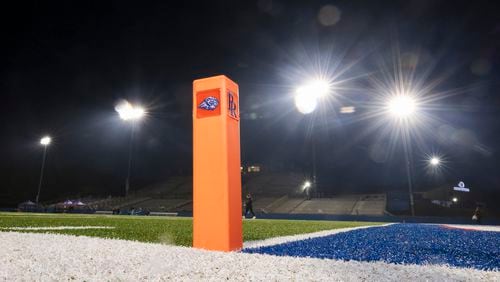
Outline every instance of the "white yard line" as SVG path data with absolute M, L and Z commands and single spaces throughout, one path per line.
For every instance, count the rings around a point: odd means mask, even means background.
M 449 224 L 441 224 L 441 226 L 442 226 L 450 228 L 463 229 L 468 230 L 483 231 L 487 231 L 500 232 L 500 226 L 486 225 L 467 225 Z
M 418 281 L 500 281 L 500 272 L 482 271 L 470 269 L 430 265 L 400 265 L 377 262 L 373 263 L 324 259 L 283 257 L 235 252 L 229 253 L 207 251 L 188 248 L 119 240 L 52 234 L 0 232 L 1 251 L 0 260 L 0 281 L 163 281 L 169 280 L 184 281 L 219 281 L 223 280 L 238 281 Z
M 113 229 L 116 227 L 108 226 L 55 226 L 45 227 L 39 226 L 41 227 L 8 227 L 0 228 L 0 231 L 40 231 L 61 230 L 76 230 L 95 229 Z
M 389 224 L 377 225 L 365 226 L 327 230 L 304 234 L 285 236 L 272 238 L 261 240 L 244 242 L 243 248 L 253 248 L 269 246 L 297 241 L 307 239 L 327 236 L 344 232 L 361 229 L 388 226 L 395 223 L 387 223 Z

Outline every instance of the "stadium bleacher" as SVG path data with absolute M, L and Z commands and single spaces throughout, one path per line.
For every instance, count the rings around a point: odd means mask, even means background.
M 277 201 L 277 198 L 275 197 L 255 197 L 254 195 L 253 202 L 253 207 L 254 211 L 259 213 L 260 212 L 264 213 L 268 213 L 271 208 L 272 208 L 272 204 Z
M 288 199 L 278 206 L 271 211 L 269 212 L 274 213 L 293 213 L 297 208 L 300 205 L 305 201 L 305 198 L 288 198 Z
M 370 194 L 368 195 L 361 196 L 354 206 L 352 210 L 351 215 L 384 215 L 387 203 L 386 194 Z
M 336 195 L 325 198 L 316 198 L 308 199 L 301 187 L 305 180 L 303 174 L 293 173 L 257 173 L 247 178 L 242 188 L 242 198 L 249 192 L 254 196 L 253 208 L 256 213 L 277 214 L 320 214 L 343 215 L 383 215 L 387 204 L 386 194 Z M 156 212 L 192 212 L 192 179 L 188 177 L 173 177 L 163 182 L 154 184 L 133 192 L 125 197 L 112 197 L 89 200 L 89 204 L 96 210 L 125 210 L 133 208 Z
M 351 214 L 353 208 L 356 204 L 358 196 L 348 195 L 346 196 L 340 196 L 333 198 L 312 199 L 307 201 L 302 202 L 293 212 L 299 214 L 317 214 L 315 213 L 324 214 Z
M 187 202 L 186 201 L 185 199 L 152 199 L 150 198 L 140 202 L 134 204 L 130 204 L 125 206 L 121 206 L 121 208 L 129 208 L 138 206 L 139 207 L 146 210 L 154 212 L 168 212 L 175 211 L 176 207 L 183 203 Z
M 254 195 L 262 195 L 280 197 L 286 195 L 299 195 L 304 193 L 301 188 L 305 180 L 304 176 L 302 174 L 294 173 L 260 173 L 248 178 L 248 179 L 242 188 L 244 193 L 251 193 Z

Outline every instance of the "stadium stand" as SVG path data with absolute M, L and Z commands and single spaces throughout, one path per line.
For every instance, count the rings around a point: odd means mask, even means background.
M 371 194 L 369 195 L 365 195 L 360 197 L 354 206 L 351 212 L 351 215 L 384 215 L 387 202 L 385 194 Z
M 188 200 L 183 203 L 179 204 L 178 206 L 174 207 L 173 211 L 178 212 L 192 212 L 193 209 L 193 205 L 192 200 Z
M 408 192 L 404 189 L 376 194 L 336 194 L 332 191 L 326 190 L 312 191 L 310 200 L 302 188 L 307 178 L 304 174 L 293 172 L 280 173 L 275 171 L 270 172 L 261 170 L 257 172 L 244 171 L 242 175 L 242 212 L 244 199 L 247 193 L 251 193 L 253 197 L 253 208 L 255 213 L 264 214 L 268 217 L 279 216 L 307 217 L 316 216 L 324 217 L 339 216 L 347 216 L 355 218 L 374 217 L 406 217 L 411 215 Z M 100 213 L 116 213 L 127 214 L 127 211 L 132 209 L 164 214 L 170 213 L 184 215 L 190 215 L 193 209 L 192 196 L 192 179 L 188 176 L 176 176 L 131 192 L 127 197 L 117 197 L 95 198 L 95 196 L 81 197 L 72 197 L 84 203 L 93 211 Z M 416 217 L 459 217 L 469 219 L 474 210 L 478 206 L 482 207 L 485 218 L 494 216 L 490 209 L 472 193 L 454 194 L 449 185 L 429 190 L 414 192 L 415 211 Z M 51 207 L 68 198 L 61 198 L 50 202 L 43 202 L 44 211 L 51 212 Z M 457 196 L 459 201 L 455 203 L 451 201 L 453 196 Z M 18 210 L 29 210 L 29 208 L 18 208 Z
M 267 213 L 273 208 L 272 204 L 276 202 L 279 198 L 278 199 L 275 197 L 254 197 L 253 203 L 253 207 L 254 211 L 258 213 L 258 212 Z
M 283 203 L 279 205 L 270 212 L 274 213 L 293 213 L 305 200 L 305 198 L 287 198 Z
M 394 192 L 389 192 L 385 195 L 387 195 L 387 201 L 386 210 L 391 213 L 397 215 L 404 214 L 408 214 L 410 210 L 409 200 L 409 196 L 407 192 L 392 191 Z
M 174 211 L 178 205 L 187 201 L 184 199 L 146 199 L 146 200 L 138 203 L 121 206 L 121 208 L 129 208 L 133 207 L 138 206 L 143 209 L 154 212 L 167 212 Z
M 270 203 L 264 208 L 260 208 L 266 213 L 279 213 L 302 214 L 321 214 L 344 215 L 385 215 L 386 198 L 385 194 L 368 194 L 366 195 L 340 195 L 330 198 L 315 198 L 308 200 L 304 197 L 299 198 L 286 195 L 273 201 L 274 198 L 265 198 L 265 204 Z
M 132 196 L 122 197 L 112 197 L 98 201 L 90 203 L 91 205 L 95 207 L 96 210 L 110 210 L 118 208 L 122 208 L 136 205 L 140 203 L 150 199 L 149 197 L 138 197 L 131 195 Z
M 294 173 L 260 173 L 248 178 L 242 188 L 244 193 L 251 193 L 254 195 L 264 195 L 268 196 L 281 197 L 285 195 L 299 195 L 303 193 L 301 187 L 305 180 L 304 176 L 302 174 Z
M 474 211 L 474 208 L 469 208 L 458 205 L 453 205 L 449 207 L 445 207 L 434 204 L 429 200 L 425 199 L 415 199 L 415 212 L 417 216 L 430 216 L 453 217 L 471 217 Z M 483 209 L 483 216 L 485 212 Z
M 352 195 L 347 195 L 345 196 L 340 196 L 333 198 L 329 198 L 313 199 L 306 201 L 302 202 L 293 212 L 299 214 L 338 214 L 351 214 L 353 208 L 356 204 L 358 196 Z
M 302 188 L 305 178 L 301 173 L 273 173 L 257 173 L 246 175 L 242 190 L 242 198 L 248 193 L 253 194 L 253 208 L 256 213 L 275 214 L 314 214 L 337 215 L 384 215 L 388 200 L 385 194 L 339 195 L 330 195 L 326 198 L 313 198 L 308 200 Z M 87 203 L 96 210 L 103 211 L 135 209 L 140 209 L 152 212 L 192 212 L 192 179 L 188 177 L 173 177 L 163 182 L 154 184 L 133 192 L 125 197 L 111 197 L 99 199 L 87 199 Z

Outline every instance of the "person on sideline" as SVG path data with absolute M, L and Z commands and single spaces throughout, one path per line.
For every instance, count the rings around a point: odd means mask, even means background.
M 472 218 L 477 224 L 481 224 L 481 215 L 482 217 L 480 207 L 476 207 L 476 208 L 472 217 Z
M 249 211 L 251 214 L 253 219 L 257 218 L 256 217 L 255 214 L 253 210 L 253 201 L 252 197 L 250 193 L 248 193 L 245 200 L 245 212 L 243 218 L 245 218 Z

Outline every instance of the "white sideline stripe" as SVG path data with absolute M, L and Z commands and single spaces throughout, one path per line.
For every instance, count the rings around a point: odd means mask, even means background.
M 0 228 L 0 230 L 13 231 L 32 231 L 51 230 L 75 230 L 96 229 L 113 229 L 116 227 L 108 226 L 53 226 L 49 227 L 10 227 Z
M 500 232 L 500 226 L 486 225 L 468 225 L 450 224 L 442 224 L 442 226 L 453 228 L 462 229 L 480 231 L 485 231 Z
M 344 228 L 328 230 L 320 231 L 311 233 L 294 235 L 287 236 L 277 237 L 261 240 L 252 241 L 244 242 L 243 247 L 244 249 L 251 248 L 255 248 L 275 245 L 298 241 L 312 238 L 323 237 L 335 234 L 361 229 L 380 227 L 389 226 L 395 223 L 387 223 L 389 224 L 363 226 L 348 228 Z
M 214 252 L 190 248 L 139 242 L 67 235 L 11 232 L 0 232 L 1 251 L 0 262 L 0 281 L 172 281 L 310 281 L 500 281 L 500 271 L 482 271 L 474 269 L 449 267 L 441 265 L 405 265 L 374 262 L 343 261 L 327 259 L 285 257 L 234 252 Z
M 9 214 L 4 213 L 0 213 L 0 218 L 16 218 L 25 217 L 29 218 L 36 217 L 59 218 L 70 218 L 72 219 L 81 218 L 85 219 L 102 217 L 107 215 L 91 214 L 87 215 L 75 214 L 59 214 L 55 213 L 51 214 L 50 213 L 44 214 L 17 214 L 13 213 Z

